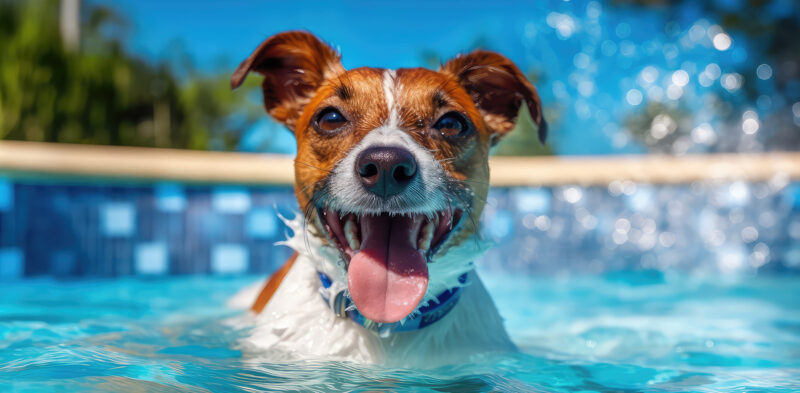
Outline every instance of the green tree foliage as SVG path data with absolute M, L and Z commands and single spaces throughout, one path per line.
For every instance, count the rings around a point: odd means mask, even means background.
M 665 154 L 678 153 L 674 150 L 681 146 L 676 146 L 676 142 L 682 138 L 687 138 L 692 129 L 691 114 L 684 106 L 672 106 L 657 102 L 651 102 L 641 110 L 628 118 L 626 122 L 626 126 L 633 137 L 644 144 L 650 152 Z
M 733 6 L 724 2 L 700 2 L 696 5 L 712 20 L 717 21 L 725 30 L 746 35 L 753 44 L 750 56 L 763 56 L 760 60 L 773 66 L 776 95 L 780 97 L 773 104 L 772 110 L 761 121 L 762 148 L 766 150 L 800 150 L 800 135 L 797 124 L 793 124 L 790 106 L 800 98 L 791 85 L 800 79 L 800 22 L 795 14 L 775 18 L 769 10 L 779 2 L 762 0 L 744 0 Z M 664 153 L 676 153 L 685 150 L 678 143 L 691 133 L 691 112 L 680 104 L 672 106 L 652 102 L 627 118 L 625 122 L 633 138 L 641 143 L 651 152 Z M 717 130 L 721 133 L 707 149 L 712 152 L 737 151 L 741 149 L 741 111 L 754 105 L 759 96 L 769 92 L 757 87 L 759 82 L 756 75 L 757 63 L 748 61 L 739 66 L 737 73 L 743 76 L 742 90 L 746 99 L 738 101 L 723 98 L 719 93 L 708 103 L 726 125 Z M 647 7 L 675 14 L 684 3 L 697 3 L 690 0 L 613 0 L 611 4 Z M 669 123 L 664 116 L 676 125 L 665 137 L 655 138 L 653 134 L 659 135 L 660 124 Z
M 120 39 L 107 32 L 124 30 L 124 19 L 110 9 L 96 6 L 85 8 L 82 17 L 81 49 L 77 51 L 64 50 L 59 31 L 58 0 L 42 0 L 18 1 L 0 0 L 0 139 L 200 149 L 235 149 L 242 132 L 253 124 L 262 110 L 247 99 L 247 91 L 230 92 L 227 75 L 206 76 L 193 72 L 181 82 L 166 64 L 150 64 L 126 53 Z M 258 88 L 252 81 L 243 90 Z

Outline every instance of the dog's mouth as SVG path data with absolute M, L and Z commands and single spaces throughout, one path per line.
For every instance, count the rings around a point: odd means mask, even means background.
M 376 322 L 389 323 L 400 321 L 412 312 L 423 298 L 428 284 L 428 263 L 447 240 L 462 219 L 463 211 L 459 209 L 442 211 L 430 214 L 419 213 L 403 214 L 344 214 L 325 208 L 320 208 L 319 212 L 329 236 L 340 250 L 347 265 L 348 288 L 352 299 L 359 311 L 367 318 Z

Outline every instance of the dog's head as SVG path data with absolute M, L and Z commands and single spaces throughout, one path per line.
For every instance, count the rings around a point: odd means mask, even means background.
M 336 262 L 357 309 L 370 320 L 387 323 L 399 321 L 413 312 L 425 296 L 434 296 L 448 287 L 448 281 L 471 269 L 469 254 L 447 259 L 471 246 L 488 190 L 489 170 L 488 164 L 489 148 L 514 127 L 521 106 L 525 104 L 539 128 L 539 139 L 545 140 L 546 129 L 537 92 L 511 60 L 493 52 L 477 51 L 450 60 L 437 71 L 419 68 L 391 70 L 375 68 L 344 69 L 335 51 L 307 32 L 285 32 L 266 39 L 238 68 L 230 81 L 234 88 L 239 86 L 251 70 L 262 74 L 265 111 L 293 131 L 299 147 L 295 164 L 295 192 L 313 233 L 340 251 L 341 261 Z

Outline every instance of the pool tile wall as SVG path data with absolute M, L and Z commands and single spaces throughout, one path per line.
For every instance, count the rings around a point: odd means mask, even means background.
M 291 215 L 294 210 L 293 193 L 289 187 L 234 187 L 188 186 L 172 183 L 138 186 L 83 184 L 76 185 L 42 184 L 5 180 L 0 183 L 0 277 L 39 276 L 101 276 L 187 274 L 229 274 L 270 272 L 289 256 L 291 250 L 273 244 L 285 238 L 284 227 L 277 219 L 276 210 Z
M 716 182 L 661 186 L 616 181 L 607 187 L 522 187 L 491 190 L 483 217 L 483 236 L 495 244 L 479 261 L 483 269 L 519 272 L 525 274 L 590 274 L 635 269 L 669 270 L 676 269 L 725 274 L 748 274 L 776 272 L 800 273 L 800 185 L 778 178 L 764 183 Z M 279 267 L 292 251 L 273 243 L 285 239 L 287 229 L 277 216 L 278 211 L 290 217 L 298 210 L 291 187 L 204 186 L 163 183 L 143 185 L 42 183 L 0 178 L 0 279 L 38 276 L 93 277 L 136 275 L 268 273 Z

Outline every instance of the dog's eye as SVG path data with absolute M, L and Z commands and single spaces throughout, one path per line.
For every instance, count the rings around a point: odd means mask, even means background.
M 331 107 L 323 110 L 318 114 L 315 122 L 316 128 L 321 131 L 328 132 L 334 131 L 340 128 L 347 123 L 347 119 L 336 109 Z
M 470 125 L 466 118 L 461 114 L 457 112 L 448 112 L 438 119 L 434 125 L 433 128 L 438 130 L 443 136 L 448 137 L 462 136 L 470 131 Z

